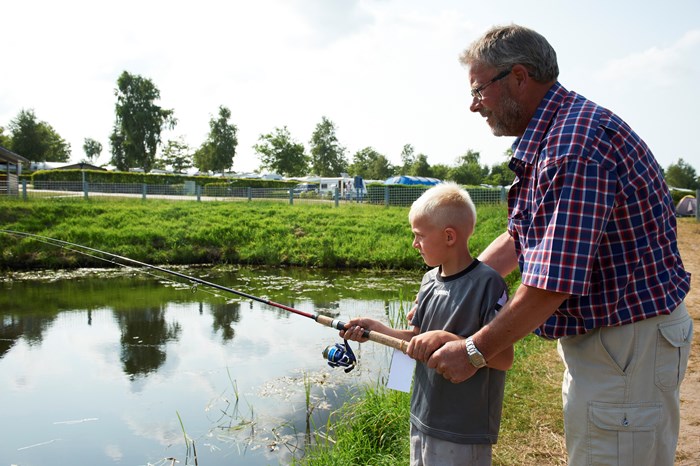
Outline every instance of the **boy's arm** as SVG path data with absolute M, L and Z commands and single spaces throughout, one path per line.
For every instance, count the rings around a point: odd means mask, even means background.
M 340 330 L 339 335 L 344 339 L 362 342 L 368 341 L 368 338 L 363 336 L 365 330 L 381 333 L 387 335 L 407 341 L 410 341 L 415 335 L 419 333 L 419 329 L 415 327 L 411 330 L 402 330 L 392 328 L 374 319 L 368 318 L 353 318 L 345 324 L 345 330 Z
M 506 371 L 512 368 L 514 357 L 514 350 L 512 345 L 494 356 L 489 360 L 487 362 L 487 366 L 494 369 Z
M 447 342 L 455 340 L 461 340 L 462 337 L 443 330 L 434 330 L 418 335 L 411 339 L 407 349 L 406 354 L 415 359 L 426 363 L 432 353 Z M 514 358 L 514 351 L 512 345 L 494 356 L 487 362 L 487 366 L 494 369 L 505 371 L 509 370 L 512 366 Z

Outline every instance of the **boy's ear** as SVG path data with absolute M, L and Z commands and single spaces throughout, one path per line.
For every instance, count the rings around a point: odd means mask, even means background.
M 446 228 L 445 231 L 446 239 L 449 244 L 451 244 L 455 242 L 456 238 L 456 231 L 452 228 Z

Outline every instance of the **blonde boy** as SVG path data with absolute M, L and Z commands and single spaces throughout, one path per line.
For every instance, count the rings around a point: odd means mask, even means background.
M 376 331 L 409 341 L 407 354 L 417 360 L 411 402 L 411 465 L 490 465 L 492 444 L 496 443 L 499 428 L 506 370 L 512 366 L 513 352 L 512 346 L 494 357 L 473 377 L 462 383 L 452 384 L 435 370 L 427 367 L 426 362 L 434 351 L 448 341 L 462 339 L 471 335 L 493 318 L 507 299 L 507 287 L 500 275 L 471 256 L 467 245 L 476 224 L 476 211 L 468 193 L 454 183 L 443 183 L 429 189 L 413 203 L 409 213 L 409 219 L 414 237 L 413 245 L 431 269 L 423 277 L 410 330 L 393 329 L 374 319 L 358 318 L 349 321 L 340 336 L 357 341 L 367 341 L 362 336 L 364 330 Z

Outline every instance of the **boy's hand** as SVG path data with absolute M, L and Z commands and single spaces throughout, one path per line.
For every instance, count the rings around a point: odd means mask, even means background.
M 460 383 L 466 380 L 475 374 L 477 370 L 469 361 L 466 352 L 464 339 L 460 339 L 448 342 L 434 352 L 430 357 L 427 364 L 429 368 L 433 368 L 446 379 L 454 383 Z
M 418 298 L 416 296 L 416 298 L 413 305 L 411 309 L 406 316 L 407 321 L 410 325 L 412 322 L 412 320 L 415 313 L 417 309 L 418 302 Z
M 407 349 L 406 354 L 415 359 L 423 362 L 427 362 L 432 353 L 449 341 L 460 339 L 460 337 L 444 330 L 434 330 L 417 335 L 412 338 Z
M 369 339 L 363 336 L 365 330 L 375 331 L 383 325 L 374 319 L 364 318 L 353 318 L 345 324 L 345 330 L 341 330 L 339 333 L 340 337 L 349 340 L 365 342 Z

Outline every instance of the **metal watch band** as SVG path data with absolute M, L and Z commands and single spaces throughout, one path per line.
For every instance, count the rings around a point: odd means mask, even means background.
M 486 361 L 484 357 L 476 347 L 473 342 L 471 337 L 466 338 L 466 351 L 470 362 L 474 367 L 479 368 L 485 367 L 487 365 Z

